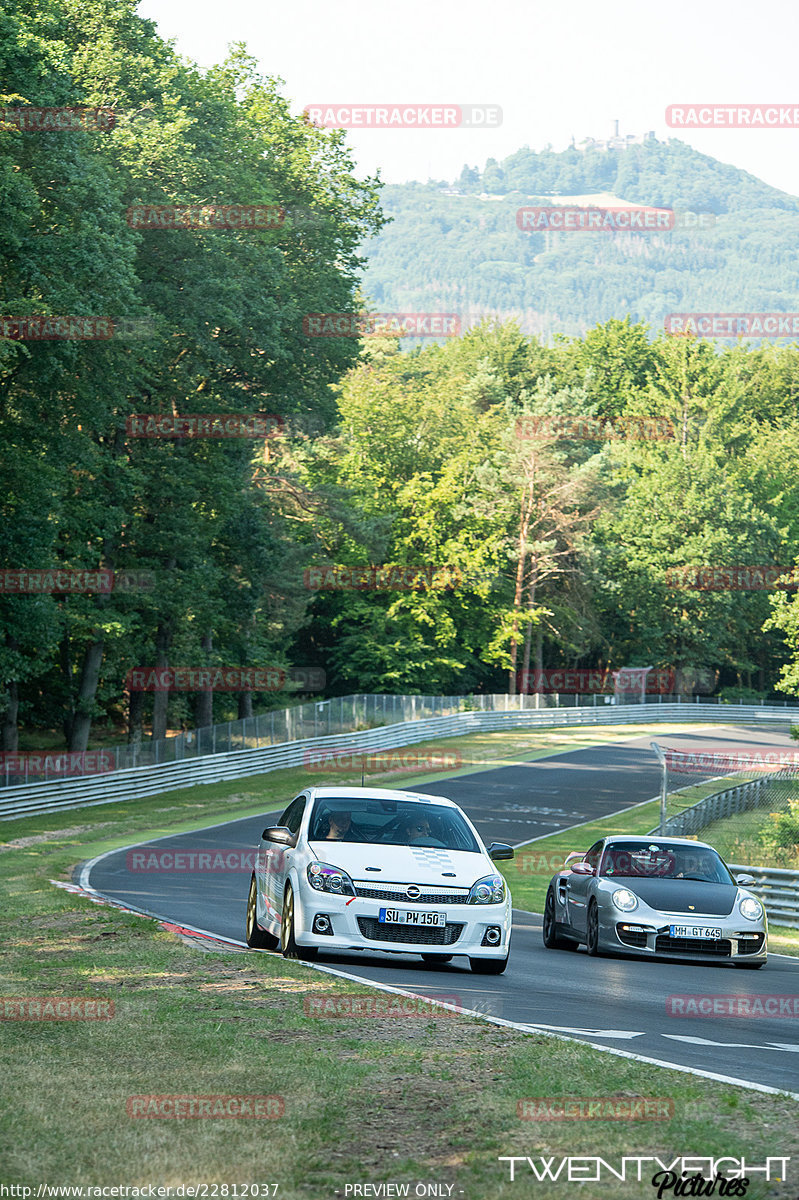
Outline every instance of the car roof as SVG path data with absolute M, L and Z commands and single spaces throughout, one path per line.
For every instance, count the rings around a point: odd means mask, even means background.
M 407 791 L 364 787 L 355 784 L 348 786 L 323 786 L 313 787 L 306 790 L 311 799 L 322 798 L 345 798 L 353 800 L 362 799 L 383 799 L 426 804 L 433 802 L 441 805 L 457 808 L 456 803 L 445 797 Z
M 611 835 L 604 839 L 606 847 L 618 843 L 632 840 L 639 841 L 647 841 L 659 846 L 681 846 L 711 850 L 717 853 L 709 844 L 688 838 L 661 837 L 656 834 L 617 834 Z

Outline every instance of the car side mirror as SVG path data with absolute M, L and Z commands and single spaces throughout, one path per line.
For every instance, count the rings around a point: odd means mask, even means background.
M 737 876 L 735 878 L 736 883 L 740 886 L 746 887 L 750 887 L 756 884 L 755 878 L 750 874 L 745 873 Z
M 277 844 L 292 847 L 296 847 L 297 837 L 288 828 L 279 826 L 265 828 L 263 832 L 263 839 Z
M 492 842 L 487 848 L 487 852 L 489 856 L 493 861 L 514 859 L 515 854 L 514 848 L 508 844 L 497 842 Z
M 588 863 L 584 861 L 578 861 L 570 865 L 570 871 L 578 875 L 595 875 L 595 869 Z

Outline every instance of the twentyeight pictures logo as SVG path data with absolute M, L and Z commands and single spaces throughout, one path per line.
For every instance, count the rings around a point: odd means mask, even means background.
M 402 128 L 421 129 L 496 128 L 502 123 L 502 108 L 495 104 L 474 104 L 380 103 L 372 104 L 350 103 L 343 104 L 323 103 L 306 105 L 304 112 L 308 122 L 321 128 L 378 129 L 398 129 Z

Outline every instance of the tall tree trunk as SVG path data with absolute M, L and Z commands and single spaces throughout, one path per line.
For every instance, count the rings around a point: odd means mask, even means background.
M 94 704 L 103 657 L 104 645 L 104 636 L 100 635 L 88 645 L 84 653 L 77 699 L 71 719 L 68 749 L 72 752 L 81 752 L 87 749 L 91 729 Z
M 167 716 L 169 696 L 169 691 L 155 691 L 153 703 L 152 734 L 153 740 L 159 740 L 166 737 L 167 727 Z M 156 650 L 155 659 L 156 669 L 168 667 L 168 659 L 172 633 L 170 627 L 164 623 L 160 623 L 156 633 L 155 646 Z
M 213 725 L 213 690 L 209 689 L 196 693 L 194 706 L 195 714 L 195 725 L 197 729 Z M 205 657 L 202 665 L 209 665 L 213 646 L 213 631 L 209 631 L 203 636 L 201 644 Z
M 529 620 L 526 625 L 525 632 L 522 674 L 522 692 L 530 693 L 530 664 L 533 621 Z M 528 593 L 528 607 L 531 611 L 535 602 L 537 579 L 537 557 L 534 552 L 531 559 L 530 578 Z
M 64 684 L 65 701 L 64 705 L 62 726 L 66 746 L 70 745 L 74 711 L 72 665 L 72 650 L 68 628 L 66 628 L 59 644 L 59 665 Z
M 144 692 L 132 691 L 129 693 L 128 716 L 128 743 L 141 743 L 144 706 Z
M 531 508 L 530 501 L 534 487 L 532 479 L 527 488 L 527 496 L 523 489 L 520 501 L 520 521 L 518 547 L 519 548 L 514 597 L 514 610 L 517 614 L 521 607 L 524 588 L 525 567 L 527 555 L 527 539 Z M 512 696 L 516 694 L 516 683 L 518 644 L 518 618 L 514 615 L 511 634 L 509 680 L 508 694 Z
M 238 693 L 238 718 L 243 720 L 253 717 L 253 703 L 251 690 Z
M 18 749 L 18 714 L 19 708 L 18 685 L 16 680 L 10 680 L 6 686 L 7 700 L 0 721 L 0 747 L 4 751 L 16 753 Z M 7 644 L 10 649 L 15 649 L 14 639 L 7 637 Z

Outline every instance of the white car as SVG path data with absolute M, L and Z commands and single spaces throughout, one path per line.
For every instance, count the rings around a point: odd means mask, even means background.
M 455 955 L 468 955 L 472 971 L 484 974 L 502 974 L 508 962 L 511 932 L 511 897 L 505 881 L 493 866 L 493 859 L 511 859 L 515 851 L 505 843 L 493 843 L 487 848 L 464 812 L 449 799 L 393 790 L 330 786 L 311 788 L 296 797 L 281 816 L 279 825 L 264 830 L 251 880 L 246 915 L 246 939 L 249 947 L 281 950 L 286 957 L 313 958 L 319 949 L 340 951 L 365 950 L 419 955 L 433 964 L 447 962 Z

